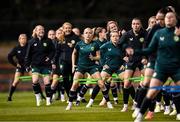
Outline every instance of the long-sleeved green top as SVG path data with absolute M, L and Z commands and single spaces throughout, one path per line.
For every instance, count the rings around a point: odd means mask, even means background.
M 180 68 L 180 37 L 175 35 L 174 32 L 175 28 L 169 28 L 165 27 L 165 28 L 158 30 L 154 35 L 152 39 L 150 44 L 149 44 L 148 48 L 146 48 L 142 50 L 135 50 L 135 53 L 143 55 L 147 55 L 152 54 L 152 53 L 157 51 L 157 57 L 156 61 L 155 70 L 157 70 L 163 72 L 170 71 L 174 71 L 174 69 Z

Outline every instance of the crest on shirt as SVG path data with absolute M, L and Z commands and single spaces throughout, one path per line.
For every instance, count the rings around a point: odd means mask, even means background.
M 74 44 L 75 44 L 75 40 L 71 40 L 71 43 Z
M 47 47 L 47 43 L 43 43 L 43 46 L 46 47 Z
M 93 47 L 91 47 L 91 49 L 93 52 L 95 48 Z
M 111 51 L 111 48 L 108 48 L 108 51 Z
M 165 37 L 163 36 L 161 36 L 160 39 L 162 41 L 164 41 Z
M 144 42 L 144 38 L 142 37 L 138 40 L 140 40 L 140 42 Z
M 179 41 L 179 37 L 178 36 L 174 36 L 174 41 L 177 42 Z

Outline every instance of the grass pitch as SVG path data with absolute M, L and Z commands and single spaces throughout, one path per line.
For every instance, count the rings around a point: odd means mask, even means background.
M 92 108 L 85 108 L 86 104 L 82 103 L 78 106 L 73 106 L 72 110 L 68 111 L 65 110 L 67 104 L 66 102 L 56 101 L 50 106 L 46 106 L 44 100 L 43 103 L 40 107 L 36 107 L 35 98 L 33 92 L 15 92 L 13 97 L 13 101 L 9 102 L 7 102 L 7 93 L 0 93 L 0 121 L 92 121 L 96 121 L 100 122 L 101 121 L 133 121 L 132 117 L 131 116 L 132 112 L 130 109 L 129 111 L 125 113 L 121 113 L 120 110 L 122 107 L 122 95 L 119 95 L 119 103 L 118 105 L 114 105 L 114 109 L 111 110 L 106 108 L 107 107 L 102 107 L 98 106 L 99 103 L 102 97 L 100 93 L 97 97 Z M 171 121 L 175 120 L 175 116 L 164 116 L 163 113 L 157 113 L 154 118 L 153 121 Z M 89 100 L 89 95 L 86 95 L 86 100 Z

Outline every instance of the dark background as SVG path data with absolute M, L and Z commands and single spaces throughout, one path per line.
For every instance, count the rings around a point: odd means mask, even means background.
M 130 25 L 131 19 L 135 17 L 140 17 L 142 20 L 145 29 L 147 26 L 147 21 L 150 16 L 155 15 L 158 10 L 163 7 L 170 5 L 174 6 L 179 15 L 180 9 L 180 0 L 6 0 L 1 2 L 0 7 L 0 41 L 6 41 L 17 40 L 18 35 L 21 33 L 26 33 L 30 35 L 35 25 L 40 24 L 45 26 L 46 30 L 59 28 L 65 21 L 71 22 L 75 27 L 79 27 L 81 30 L 86 27 L 103 26 L 105 27 L 107 20 L 116 20 L 122 28 L 129 29 Z

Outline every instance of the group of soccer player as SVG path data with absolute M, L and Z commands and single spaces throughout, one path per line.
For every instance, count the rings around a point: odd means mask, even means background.
M 107 105 L 107 108 L 112 109 L 114 108 L 110 101 L 109 94 L 110 88 L 113 96 L 114 104 L 118 104 L 118 89 L 120 85 L 123 85 L 123 102 L 124 104 L 121 112 L 125 112 L 128 111 L 128 107 L 129 95 L 131 95 L 133 104 L 131 109 L 134 110 L 131 117 L 135 118 L 134 122 L 141 122 L 146 111 L 149 109 L 145 118 L 146 119 L 152 119 L 155 112 L 160 112 L 161 109 L 164 109 L 164 115 L 176 115 L 176 119 L 180 121 L 180 93 L 172 91 L 178 91 L 174 86 L 171 93 L 167 92 L 166 87 L 159 87 L 165 85 L 180 86 L 180 32 L 179 21 L 173 6 L 169 6 L 159 10 L 156 15 L 149 18 L 148 24 L 148 28 L 144 30 L 140 18 L 133 18 L 131 25 L 132 29 L 128 31 L 119 28 L 117 21 L 107 21 L 107 27 L 84 28 L 82 36 L 78 28 L 72 28 L 72 24 L 66 21 L 61 27 L 56 30 L 49 30 L 46 38 L 45 34 L 45 29 L 42 25 L 38 25 L 34 28 L 31 39 L 28 42 L 26 34 L 20 34 L 18 39 L 19 43 L 8 55 L 9 62 L 15 66 L 16 70 L 14 80 L 11 85 L 9 94 L 8 101 L 12 101 L 12 95 L 15 91 L 16 87 L 25 71 L 28 72 L 32 79 L 32 85 L 36 99 L 36 105 L 40 107 L 42 98 L 46 99 L 46 106 L 50 106 L 55 98 L 56 91 L 60 91 L 57 99 L 61 97 L 61 101 L 65 101 L 64 91 L 66 91 L 68 99 L 68 104 L 65 110 L 71 110 L 73 105 L 73 100 L 76 100 L 76 106 L 79 106 L 81 101 L 85 101 L 84 96 L 90 87 L 93 89 L 90 99 L 86 107 L 87 108 L 91 107 L 98 93 L 101 90 L 103 97 L 100 105 Z M 46 98 L 44 96 L 41 89 L 40 80 L 43 80 L 45 87 Z M 133 82 L 133 77 L 143 77 L 143 79 L 138 83 Z M 121 82 L 115 82 L 118 80 L 111 76 L 115 73 Z M 160 106 L 162 95 L 165 103 L 163 107 Z M 81 84 L 82 78 L 87 80 L 86 84 Z M 92 84 L 91 82 L 93 78 L 98 83 Z M 171 113 L 171 106 L 173 110 Z M 167 82 L 171 80 L 172 82 Z

